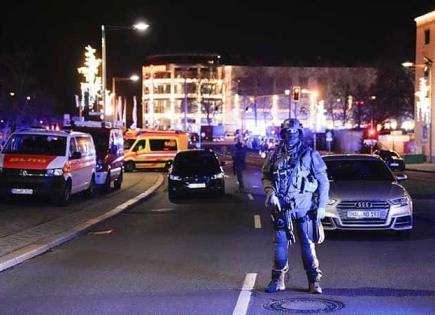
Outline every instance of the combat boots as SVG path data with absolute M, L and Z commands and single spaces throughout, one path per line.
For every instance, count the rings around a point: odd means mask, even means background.
M 309 293 L 316 294 L 322 294 L 322 287 L 321 289 L 319 281 L 314 281 L 316 282 L 310 282 L 309 285 L 309 290 L 308 288 Z
M 265 290 L 266 293 L 274 293 L 279 291 L 283 291 L 286 289 L 285 285 L 285 281 L 286 271 L 276 270 L 272 270 L 272 279 L 270 283 L 268 285 Z

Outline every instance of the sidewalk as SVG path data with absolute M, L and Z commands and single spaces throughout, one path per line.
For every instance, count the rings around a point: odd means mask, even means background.
M 76 236 L 102 221 L 107 219 L 133 206 L 153 193 L 163 183 L 164 179 L 163 175 L 156 173 L 155 176 L 151 176 L 146 182 L 141 193 L 130 197 L 125 201 L 118 205 L 116 203 L 109 208 L 101 207 L 94 209 L 85 208 L 82 210 L 36 226 L 29 228 L 17 233 L 0 238 L 0 271 L 4 270 L 43 253 L 50 249 L 76 237 Z
M 423 172 L 430 173 L 435 173 L 435 163 L 420 163 L 418 164 L 407 164 L 406 166 L 406 170 L 409 171 Z

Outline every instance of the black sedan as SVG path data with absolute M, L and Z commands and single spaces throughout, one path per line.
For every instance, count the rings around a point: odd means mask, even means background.
M 387 164 L 392 171 L 404 171 L 405 169 L 405 163 L 403 159 L 397 152 L 390 150 L 378 150 L 374 152 L 374 153 L 382 158 Z
M 209 192 L 222 197 L 225 193 L 224 171 L 221 166 L 222 166 L 224 162 L 220 163 L 214 152 L 210 150 L 189 150 L 177 153 L 172 164 L 169 169 L 168 176 L 168 194 L 169 200 L 173 201 L 182 196 L 187 195 L 190 193 L 205 192 Z

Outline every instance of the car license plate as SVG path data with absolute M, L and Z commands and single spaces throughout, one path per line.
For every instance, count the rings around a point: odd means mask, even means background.
M 190 183 L 192 184 L 188 184 L 188 188 L 192 188 L 194 189 L 201 188 L 205 188 L 206 186 L 206 184 L 204 183 Z
M 390 166 L 394 166 L 395 167 L 400 165 L 397 163 L 390 163 Z
M 347 213 L 347 217 L 350 218 L 360 219 L 365 218 L 380 218 L 380 211 L 361 210 L 355 210 L 351 211 L 348 211 Z
M 33 194 L 33 190 L 31 189 L 23 189 L 13 188 L 12 190 L 11 188 L 11 193 L 14 194 L 29 195 Z

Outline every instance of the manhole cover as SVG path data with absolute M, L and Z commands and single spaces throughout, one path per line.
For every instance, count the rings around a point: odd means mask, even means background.
M 343 309 L 345 305 L 341 302 L 328 299 L 318 298 L 290 298 L 286 299 L 278 300 L 273 300 L 263 305 L 263 309 L 284 313 L 306 313 L 304 314 L 313 313 L 330 313 L 339 310 Z

